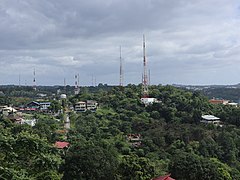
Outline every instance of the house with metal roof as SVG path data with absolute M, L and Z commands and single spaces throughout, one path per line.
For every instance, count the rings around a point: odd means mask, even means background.
M 202 123 L 209 124 L 213 124 L 217 126 L 222 126 L 221 123 L 220 118 L 217 117 L 213 115 L 202 115 L 201 118 L 203 118 L 199 121 Z

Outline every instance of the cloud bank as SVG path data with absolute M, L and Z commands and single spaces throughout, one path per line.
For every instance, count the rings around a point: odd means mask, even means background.
M 27 0 L 0 0 L 0 84 L 18 84 L 19 74 L 21 78 L 21 84 L 32 85 L 33 71 L 35 67 L 37 84 L 42 85 L 62 85 L 65 77 L 68 85 L 74 85 L 74 74 L 80 73 L 80 85 L 91 85 L 92 76 L 96 77 L 98 83 L 119 84 L 119 46 L 122 45 L 122 54 L 124 61 L 124 84 L 133 83 L 137 84 L 141 82 L 142 66 L 142 34 L 146 35 L 148 64 L 151 71 L 151 84 L 230 84 L 239 83 L 240 55 L 240 35 L 239 31 L 240 23 L 240 3 L 235 0 L 231 1 L 225 0 L 204 0 L 200 1 L 178 0 L 104 0 L 93 0 L 89 1 L 77 0 L 43 0 L 39 1 Z

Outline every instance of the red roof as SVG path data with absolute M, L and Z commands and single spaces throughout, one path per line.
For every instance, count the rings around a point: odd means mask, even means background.
M 216 99 L 212 99 L 208 101 L 213 104 L 224 104 L 228 103 L 228 100 L 222 100 Z
M 171 174 L 168 174 L 168 175 L 158 177 L 153 179 L 154 180 L 176 180 L 170 177 Z
M 54 143 L 56 144 L 54 146 L 57 148 L 62 149 L 69 146 L 70 144 L 71 143 L 58 141 Z

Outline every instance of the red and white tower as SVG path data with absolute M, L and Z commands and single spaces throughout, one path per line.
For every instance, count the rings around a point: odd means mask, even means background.
M 144 69 L 143 70 L 142 85 L 142 98 L 148 98 L 149 93 L 148 88 L 148 72 L 147 67 L 146 52 L 145 37 L 143 34 L 143 65 Z

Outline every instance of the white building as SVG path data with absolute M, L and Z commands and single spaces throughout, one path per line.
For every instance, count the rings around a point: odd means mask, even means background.
M 141 98 L 141 102 L 146 105 L 153 104 L 154 103 L 158 103 L 159 101 L 155 98 Z
M 42 102 L 38 103 L 40 104 L 40 110 L 44 111 L 49 110 L 47 109 L 51 106 L 51 102 Z
M 201 118 L 202 116 L 202 120 L 200 122 L 208 124 L 213 124 L 217 126 L 222 126 L 221 123 L 220 118 L 216 117 L 212 115 L 202 115 Z
M 23 120 L 22 119 L 21 124 L 27 124 L 33 127 L 33 125 L 34 127 L 36 123 L 36 119 L 31 119 L 33 120 Z
M 3 115 L 8 115 L 12 113 L 16 113 L 18 111 L 12 107 L 4 107 L 4 109 L 3 107 L 1 111 Z
M 74 110 L 77 112 L 85 112 L 87 110 L 86 106 L 86 102 L 82 101 L 80 101 L 76 103 L 74 107 Z

